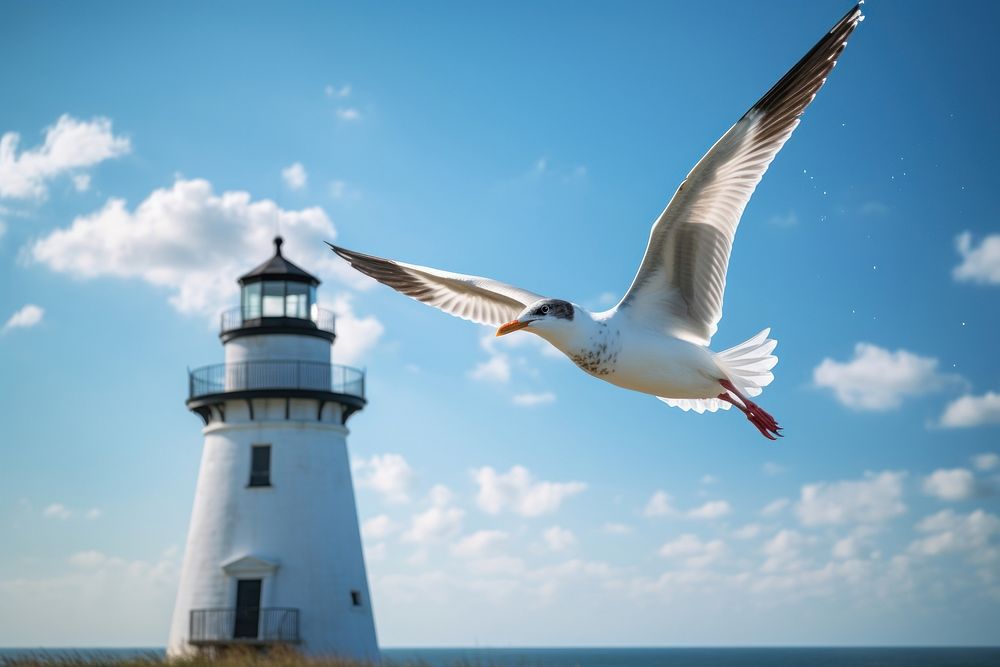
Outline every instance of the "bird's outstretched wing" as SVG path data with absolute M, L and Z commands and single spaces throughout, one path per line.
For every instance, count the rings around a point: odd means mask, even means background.
M 484 325 L 497 326 L 515 319 L 526 306 L 545 297 L 492 279 L 449 272 L 359 253 L 328 243 L 336 254 L 349 262 L 355 269 L 408 296 L 458 317 Z
M 634 281 L 618 307 L 636 321 L 702 345 L 708 345 L 721 317 L 727 268 L 734 235 L 745 206 L 772 160 L 799 123 L 799 118 L 821 88 L 854 29 L 863 19 L 860 3 L 850 11 L 708 151 L 688 175 L 653 226 L 645 254 Z

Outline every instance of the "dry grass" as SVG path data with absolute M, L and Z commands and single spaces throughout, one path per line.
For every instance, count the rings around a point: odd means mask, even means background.
M 276 649 L 264 652 L 247 649 L 233 649 L 214 656 L 202 655 L 166 661 L 160 653 L 151 651 L 148 655 L 121 657 L 112 652 L 102 654 L 87 650 L 86 654 L 67 651 L 57 655 L 25 652 L 25 655 L 6 659 L 0 657 L 0 664 L 4 667 L 374 667 L 370 664 L 335 658 L 310 658 L 290 649 Z M 381 667 L 430 667 L 427 663 L 420 661 L 393 662 L 384 660 Z M 454 667 L 472 667 L 479 664 L 460 661 L 455 663 Z

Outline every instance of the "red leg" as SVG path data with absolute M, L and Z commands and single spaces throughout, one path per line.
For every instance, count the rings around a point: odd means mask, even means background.
M 740 409 L 751 423 L 766 437 L 772 440 L 776 439 L 775 435 L 781 437 L 780 428 L 774 418 L 759 406 L 741 393 L 728 379 L 722 379 L 719 384 L 729 393 L 723 393 L 718 396 L 719 400 L 724 400 Z

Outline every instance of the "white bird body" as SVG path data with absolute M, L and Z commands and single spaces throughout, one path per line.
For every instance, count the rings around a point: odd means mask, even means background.
M 618 327 L 622 343 L 622 351 L 607 381 L 622 387 L 659 397 L 668 397 L 678 399 L 700 399 L 719 395 L 719 380 L 726 377 L 725 372 L 718 366 L 710 349 L 680 339 L 670 337 L 637 327 Z
M 847 40 L 863 18 L 859 2 L 813 48 L 722 136 L 687 176 L 652 227 L 645 255 L 629 290 L 615 307 L 599 313 L 488 278 L 449 272 L 356 252 L 330 244 L 332 249 L 355 268 L 406 295 L 461 318 L 498 327 L 497 336 L 523 329 L 546 339 L 588 374 L 618 386 L 655 396 L 671 406 L 700 413 L 736 406 L 764 436 L 773 439 L 781 433 L 776 420 L 747 397 L 756 396 L 774 379 L 771 370 L 777 362 L 769 328 L 729 350 L 716 353 L 708 348 L 721 317 L 729 256 L 742 212 L 767 168 L 797 126 L 802 113 L 825 82 Z
M 615 385 L 655 396 L 688 399 L 712 397 L 718 394 L 718 380 L 727 376 L 715 360 L 712 352 L 707 348 L 636 324 L 616 308 L 594 314 L 574 304 L 577 315 L 569 327 L 538 327 L 533 332 L 545 339 L 569 358 L 584 372 Z

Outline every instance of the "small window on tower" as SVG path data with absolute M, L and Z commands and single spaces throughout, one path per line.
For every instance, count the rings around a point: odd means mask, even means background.
M 356 590 L 352 590 L 350 593 L 351 597 L 352 605 L 356 607 L 361 607 L 361 595 L 360 591 Z
M 270 486 L 270 457 L 271 445 L 254 445 L 251 450 L 252 454 L 251 459 L 251 469 L 250 478 L 248 486 L 253 487 L 257 487 Z

